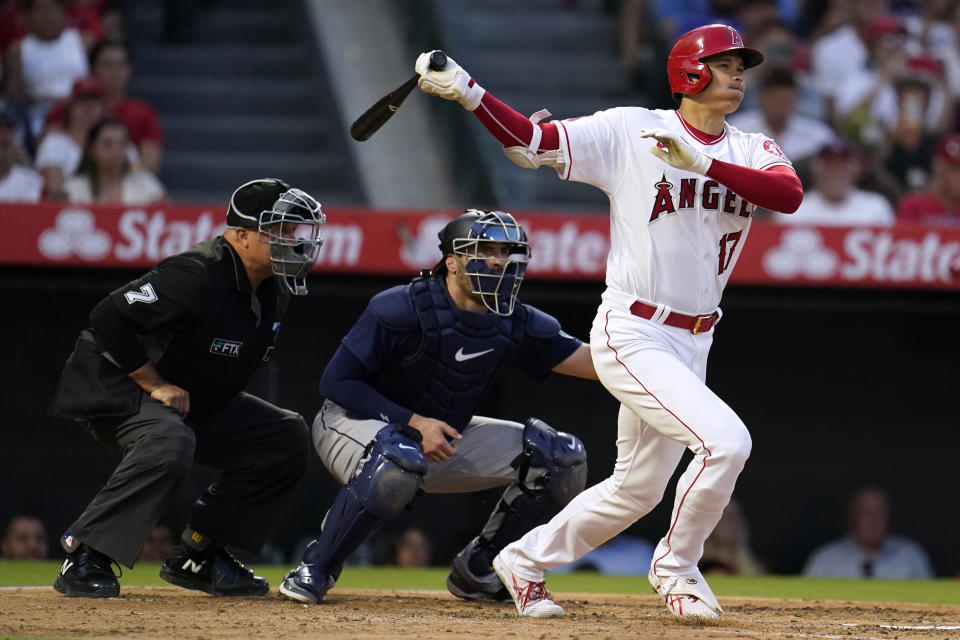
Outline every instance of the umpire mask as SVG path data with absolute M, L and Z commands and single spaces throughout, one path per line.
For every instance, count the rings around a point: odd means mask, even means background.
M 531 256 L 531 249 L 526 233 L 511 214 L 501 211 L 468 210 L 465 215 L 476 215 L 464 237 L 453 238 L 451 248 L 469 281 L 473 292 L 479 296 L 486 308 L 498 315 L 507 316 L 513 313 L 517 296 L 526 268 Z
M 281 194 L 271 209 L 260 212 L 258 229 L 262 238 L 266 237 L 270 247 L 270 255 L 273 272 L 281 278 L 289 290 L 295 295 L 303 295 L 307 293 L 306 278 L 313 266 L 324 241 L 320 226 L 325 223 L 325 216 L 318 201 L 301 189 L 291 188 Z

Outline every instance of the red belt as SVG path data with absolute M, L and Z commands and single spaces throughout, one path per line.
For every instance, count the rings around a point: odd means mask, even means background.
M 688 330 L 694 334 L 704 333 L 710 330 L 719 317 L 719 313 L 715 311 L 711 314 L 701 315 L 689 315 L 671 311 L 662 323 L 667 325 Z M 630 310 L 633 315 L 649 320 L 657 313 L 658 306 L 636 301 L 631 305 Z

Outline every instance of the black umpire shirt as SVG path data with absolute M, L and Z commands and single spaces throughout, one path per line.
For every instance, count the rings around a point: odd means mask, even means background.
M 127 374 L 152 360 L 161 375 L 169 382 L 189 391 L 191 408 L 187 421 L 200 421 L 215 415 L 230 399 L 243 390 L 259 366 L 270 358 L 290 294 L 278 277 L 266 278 L 254 292 L 239 256 L 221 235 L 162 261 L 148 273 L 109 294 L 90 314 L 92 327 L 82 332 L 67 362 L 50 413 L 55 416 L 86 419 L 132 415 L 138 411 L 142 390 Z

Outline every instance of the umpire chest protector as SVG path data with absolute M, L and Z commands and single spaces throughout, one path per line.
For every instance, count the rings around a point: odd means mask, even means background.
M 420 340 L 414 352 L 392 360 L 378 375 L 377 386 L 388 397 L 422 415 L 443 420 L 459 430 L 468 424 L 483 397 L 495 380 L 494 374 L 498 368 L 510 362 L 516 348 L 526 337 L 527 311 L 521 304 L 510 317 L 460 310 L 450 299 L 443 278 L 426 277 L 413 280 L 406 292 L 412 299 L 419 326 Z

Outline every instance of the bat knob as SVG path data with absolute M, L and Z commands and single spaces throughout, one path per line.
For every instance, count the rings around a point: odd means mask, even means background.
M 436 50 L 431 53 L 429 60 L 429 68 L 436 71 L 443 69 L 447 62 L 447 56 L 442 50 Z

